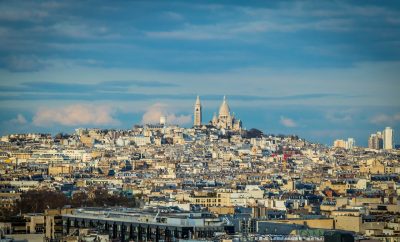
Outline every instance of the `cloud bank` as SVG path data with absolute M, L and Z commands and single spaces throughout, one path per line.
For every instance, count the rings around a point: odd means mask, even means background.
M 373 116 L 370 120 L 371 123 L 375 124 L 379 124 L 383 125 L 388 124 L 393 124 L 397 122 L 400 122 L 400 113 L 396 113 L 398 114 L 389 115 L 385 114 L 380 114 Z
M 165 115 L 167 119 L 167 123 L 171 124 L 175 124 L 182 125 L 189 124 L 192 120 L 192 116 L 190 115 L 178 115 L 172 112 L 166 104 L 158 103 L 156 103 L 149 107 L 149 109 L 143 114 L 142 121 L 140 121 L 144 124 L 150 124 L 159 123 L 160 117 Z
M 98 106 L 87 104 L 76 104 L 62 107 L 54 108 L 46 107 L 42 107 L 37 111 L 33 117 L 33 124 L 36 126 L 45 127 L 43 126 L 54 125 L 75 126 L 80 125 L 101 125 L 99 126 L 108 125 L 115 125 L 119 124 L 119 121 L 113 117 L 114 111 L 110 106 Z
M 12 124 L 23 125 L 28 123 L 28 122 L 25 117 L 21 114 L 18 114 L 16 118 L 10 120 L 10 121 Z
M 286 127 L 293 128 L 293 127 L 297 127 L 297 123 L 292 119 L 282 116 L 280 118 L 280 123 Z

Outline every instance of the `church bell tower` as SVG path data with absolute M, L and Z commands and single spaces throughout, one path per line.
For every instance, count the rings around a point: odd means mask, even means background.
M 199 96 L 197 96 L 197 97 L 194 109 L 194 126 L 196 127 L 200 127 L 202 122 L 202 109 Z

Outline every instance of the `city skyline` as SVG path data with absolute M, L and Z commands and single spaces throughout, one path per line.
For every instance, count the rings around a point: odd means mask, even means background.
M 162 113 L 173 123 L 186 127 L 193 126 L 193 106 L 197 95 L 201 96 L 203 120 L 208 121 L 218 109 L 223 95 L 228 97 L 230 106 L 242 120 L 245 128 L 256 128 L 271 134 L 295 134 L 312 141 L 331 145 L 335 139 L 354 137 L 358 145 L 367 146 L 369 135 L 388 126 L 394 128 L 395 144 L 400 144 L 396 131 L 400 129 L 400 104 L 398 79 L 400 63 L 399 40 L 400 6 L 395 0 L 382 3 L 370 2 L 340 1 L 335 3 L 312 1 L 251 2 L 246 4 L 237 2 L 227 3 L 223 2 L 189 3 L 181 1 L 164 2 L 136 2 L 95 6 L 90 2 L 45 2 L 15 1 L 0 4 L 0 36 L 2 57 L 0 61 L 0 134 L 35 132 L 69 132 L 79 127 L 119 128 L 127 129 L 136 123 L 156 122 Z
M 157 242 L 196 241 L 242 242 L 249 241 L 349 241 L 399 241 L 400 230 L 400 1 L 313 0 L 187 1 L 182 0 L 160 1 L 98 1 L 17 0 L 0 2 L 0 241 L 153 241 Z

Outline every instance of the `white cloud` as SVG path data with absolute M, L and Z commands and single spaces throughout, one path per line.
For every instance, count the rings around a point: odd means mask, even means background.
M 326 3 L 318 4 L 306 2 L 290 2 L 288 3 L 278 4 L 277 8 L 243 7 L 241 6 L 235 7 L 224 5 L 218 6 L 219 12 L 214 13 L 220 20 L 209 24 L 193 24 L 187 23 L 174 29 L 167 31 L 151 31 L 145 32 L 147 36 L 153 38 L 176 39 L 186 40 L 237 39 L 246 40 L 249 34 L 254 34 L 270 32 L 294 32 L 308 30 L 326 32 L 336 32 L 351 31 L 355 29 L 360 29 L 373 31 L 374 29 L 367 25 L 359 26 L 359 18 L 368 21 L 370 17 L 379 16 L 386 19 L 392 19 L 391 23 L 397 23 L 398 12 L 384 7 L 350 5 L 343 3 Z M 230 13 L 232 18 L 227 18 L 226 12 Z M 171 12 L 170 15 L 174 16 L 176 13 Z M 348 17 L 353 16 L 357 17 L 356 19 Z M 237 21 L 231 21 L 233 17 Z M 225 13 L 225 15 L 218 15 L 221 13 Z M 207 11 L 212 11 L 212 8 Z M 202 7 L 209 7 L 207 5 Z
M 144 33 L 149 37 L 154 38 L 172 39 L 191 40 L 206 40 L 237 39 L 245 40 L 248 38 L 248 34 L 255 34 L 271 32 L 294 32 L 306 30 L 325 31 L 332 31 L 339 32 L 351 30 L 354 23 L 348 19 L 332 19 L 316 20 L 312 22 L 294 20 L 282 22 L 278 17 L 274 19 L 260 17 L 256 20 L 248 20 L 233 22 L 221 22 L 210 24 L 197 25 L 195 24 L 185 24 L 179 28 L 167 31 L 148 31 Z
M 297 126 L 297 123 L 292 119 L 282 116 L 280 118 L 280 123 L 286 127 L 288 127 L 292 128 Z
M 43 126 L 54 125 L 54 124 L 67 126 L 84 125 L 116 125 L 120 122 L 112 117 L 114 112 L 110 106 L 102 105 L 98 106 L 94 105 L 82 104 L 75 104 L 67 106 L 55 108 L 45 107 L 40 108 L 36 113 L 33 118 L 33 124 L 37 126 Z
M 167 18 L 172 20 L 179 21 L 184 19 L 183 15 L 180 14 L 176 12 L 168 11 L 164 13 L 164 16 L 167 17 Z
M 396 113 L 398 114 L 389 115 L 385 114 L 379 114 L 374 116 L 370 118 L 370 122 L 374 124 L 393 124 L 397 122 L 400 122 L 400 113 Z
M 16 118 L 10 120 L 11 123 L 14 124 L 22 125 L 27 124 L 27 120 L 26 119 L 22 114 L 18 114 Z
M 191 123 L 192 119 L 192 116 L 190 115 L 184 115 L 168 114 L 167 117 L 167 122 L 171 124 L 175 124 L 182 125 Z
M 111 29 L 106 26 L 93 26 L 81 23 L 60 22 L 52 26 L 47 30 L 53 31 L 61 35 L 73 38 L 81 38 L 88 39 L 92 38 L 101 39 L 115 39 L 120 37 L 120 35 L 116 33 L 113 33 Z
M 183 28 L 169 31 L 154 31 L 146 32 L 146 36 L 153 38 L 177 39 L 188 40 L 203 40 L 222 39 L 226 39 L 232 36 L 225 29 L 229 26 L 221 25 L 207 25 L 201 26 L 199 25 L 185 24 Z
M 333 122 L 339 123 L 346 122 L 350 122 L 353 120 L 353 116 L 356 111 L 357 110 L 350 109 L 349 110 L 335 111 L 328 111 L 325 115 L 325 117 L 328 121 Z
M 165 111 L 164 110 L 166 106 L 160 103 L 157 103 L 153 105 L 143 114 L 142 121 L 142 123 L 158 123 L 161 116 L 165 115 Z
M 143 114 L 142 121 L 140 121 L 144 124 L 160 123 L 159 122 L 161 116 L 166 116 L 167 118 L 167 123 L 171 124 L 175 124 L 182 125 L 190 123 L 192 119 L 191 115 L 178 115 L 172 112 L 169 109 L 168 105 L 161 103 L 156 103 L 149 107 L 147 111 Z

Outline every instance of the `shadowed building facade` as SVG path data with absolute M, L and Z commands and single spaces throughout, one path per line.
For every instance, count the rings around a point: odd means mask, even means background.
M 111 209 L 86 208 L 84 209 L 78 209 L 72 214 L 63 215 L 63 227 L 65 236 L 79 233 L 79 229 L 84 228 L 96 229 L 101 234 L 108 234 L 111 238 L 123 241 L 135 240 L 136 241 L 172 241 L 175 239 L 192 239 L 211 238 L 215 237 L 215 233 L 233 233 L 234 228 L 221 219 L 210 213 L 200 212 L 185 212 L 178 210 L 172 210 L 169 208 L 154 210 L 139 210 L 123 208 Z

